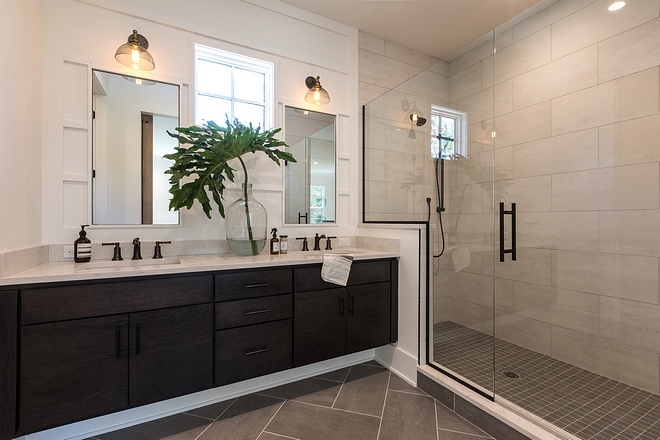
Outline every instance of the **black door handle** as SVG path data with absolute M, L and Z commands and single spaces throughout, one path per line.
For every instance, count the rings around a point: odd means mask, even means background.
M 500 238 L 500 262 L 505 262 L 504 257 L 506 253 L 511 253 L 512 257 L 512 261 L 516 261 L 516 203 L 512 203 L 510 212 L 504 209 L 504 203 L 500 201 L 499 208 L 499 212 L 500 228 L 499 232 Z M 504 229 L 505 225 L 504 216 L 506 215 L 511 215 L 511 234 L 512 232 L 511 241 L 512 249 L 504 249 Z
M 339 296 L 339 315 L 342 317 L 344 317 L 345 309 L 345 300 L 343 296 Z
M 118 359 L 120 356 L 120 327 L 117 327 L 116 330 L 116 358 Z
M 354 315 L 354 297 L 355 296 L 351 295 L 349 297 L 349 313 L 352 315 Z
M 139 355 L 140 353 L 140 325 L 136 325 L 136 355 Z

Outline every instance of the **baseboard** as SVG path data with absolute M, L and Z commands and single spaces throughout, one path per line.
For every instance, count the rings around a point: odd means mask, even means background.
M 407 381 L 412 385 L 416 385 L 417 377 L 417 366 L 418 362 L 416 357 L 400 349 L 394 345 L 388 345 L 375 349 L 375 359 L 379 362 L 387 367 L 393 372 Z

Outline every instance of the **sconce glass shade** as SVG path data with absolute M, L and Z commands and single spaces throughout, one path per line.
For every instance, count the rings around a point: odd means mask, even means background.
M 306 84 L 309 89 L 306 94 L 304 98 L 306 102 L 319 105 L 326 104 L 330 102 L 330 98 L 328 92 L 321 86 L 320 81 L 320 77 L 318 76 L 315 78 L 310 76 L 305 79 Z
M 152 70 L 156 67 L 152 56 L 148 51 L 149 44 L 147 40 L 135 30 L 128 38 L 127 43 L 121 45 L 117 50 L 115 54 L 116 60 L 122 64 L 137 70 Z

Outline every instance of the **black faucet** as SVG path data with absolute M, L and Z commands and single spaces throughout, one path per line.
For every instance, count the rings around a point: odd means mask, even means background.
M 296 240 L 303 240 L 302 251 L 309 251 L 308 246 L 307 237 L 297 237 Z
M 319 236 L 319 235 L 317 232 L 314 238 L 314 251 L 321 250 L 320 247 L 320 239 L 325 238 L 327 237 L 323 234 Z
M 141 255 L 140 242 L 139 238 L 135 238 L 132 242 L 133 246 L 133 255 L 132 260 L 138 260 L 142 259 Z
M 153 259 L 162 259 L 161 246 L 161 244 L 171 244 L 171 241 L 156 241 L 155 244 L 154 254 Z
M 325 250 L 332 250 L 331 241 L 331 239 L 335 239 L 338 237 L 336 236 L 328 236 L 327 239 Z
M 102 243 L 102 246 L 114 246 L 114 251 L 112 261 L 118 261 L 123 260 L 121 253 L 121 249 L 120 244 L 119 242 L 113 242 L 105 243 L 106 242 Z

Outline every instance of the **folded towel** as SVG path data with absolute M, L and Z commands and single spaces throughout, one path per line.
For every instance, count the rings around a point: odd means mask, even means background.
M 349 277 L 351 265 L 354 257 L 349 254 L 338 254 L 336 255 L 323 255 L 324 260 L 321 273 L 322 279 L 327 282 L 337 284 L 341 286 L 346 286 Z
M 469 267 L 471 263 L 470 254 L 470 250 L 465 247 L 459 247 L 451 252 L 451 256 L 453 264 L 454 270 L 456 272 L 458 272 Z

